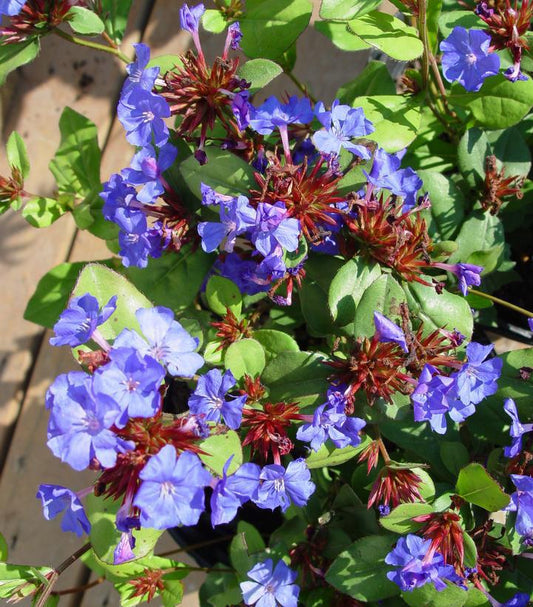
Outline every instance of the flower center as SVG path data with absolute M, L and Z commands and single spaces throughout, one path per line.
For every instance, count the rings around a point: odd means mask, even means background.
M 477 59 L 476 55 L 473 53 L 468 53 L 466 56 L 466 63 L 467 61 L 468 65 L 473 65 L 475 62 L 476 64 Z

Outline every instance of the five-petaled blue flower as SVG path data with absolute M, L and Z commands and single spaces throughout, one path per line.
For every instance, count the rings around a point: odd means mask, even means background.
M 297 573 L 290 569 L 281 559 L 273 569 L 273 561 L 269 559 L 264 562 L 257 563 L 247 574 L 251 581 L 246 581 L 239 583 L 245 604 L 250 606 L 261 607 L 297 607 L 300 588 L 294 583 L 297 577 Z
M 227 426 L 234 430 L 240 427 L 242 416 L 242 409 L 247 397 L 247 395 L 226 399 L 226 393 L 235 386 L 236 381 L 230 370 L 226 370 L 223 376 L 218 368 L 213 369 L 199 378 L 196 389 L 190 397 L 188 403 L 191 412 L 195 415 L 199 416 L 204 415 L 206 421 L 218 422 L 222 416 Z
M 498 74 L 500 67 L 500 57 L 489 50 L 491 39 L 491 35 L 483 31 L 474 29 L 468 30 L 460 26 L 456 26 L 448 37 L 440 43 L 440 48 L 443 53 L 442 58 L 442 65 L 444 77 L 450 82 L 457 81 L 469 92 L 475 92 L 480 89 L 486 77 Z
M 140 473 L 141 484 L 135 496 L 133 504 L 141 510 L 140 521 L 143 526 L 158 529 L 165 529 L 181 525 L 195 525 L 205 508 L 204 488 L 211 482 L 211 476 L 203 466 L 197 455 L 188 451 L 182 452 L 178 458 L 174 446 L 167 444 L 155 455 L 151 457 Z
M 523 434 L 533 431 L 533 424 L 526 424 L 524 425 L 520 422 L 516 405 L 513 399 L 509 398 L 506 399 L 503 407 L 505 412 L 510 416 L 512 421 L 510 431 L 510 435 L 513 440 L 511 446 L 506 446 L 504 449 L 504 454 L 506 457 L 513 458 L 517 456 L 522 449 L 522 438 Z
M 513 474 L 509 476 L 518 490 L 511 495 L 511 503 L 504 509 L 508 511 L 516 512 L 516 519 L 515 528 L 517 532 L 522 538 L 525 544 L 529 546 L 533 546 L 533 478 L 529 476 Z
M 252 498 L 259 507 L 273 510 L 279 506 L 284 513 L 292 502 L 298 506 L 304 506 L 315 489 L 315 485 L 310 479 L 310 472 L 304 459 L 296 459 L 288 464 L 287 469 L 277 464 L 268 465 L 263 468 L 260 475 L 260 485 L 256 499 Z

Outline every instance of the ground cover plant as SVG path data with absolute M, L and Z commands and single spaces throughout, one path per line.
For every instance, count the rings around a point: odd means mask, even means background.
M 346 53 L 369 48 L 400 63 L 401 75 L 393 80 L 385 62 L 374 60 L 330 99 L 318 99 L 293 73 L 297 39 L 309 24 L 312 6 L 307 0 L 219 0 L 211 6 L 182 6 L 178 18 L 194 44 L 184 56 L 153 57 L 145 43 L 128 50 L 120 46 L 131 2 L 124 0 L 93 2 L 1 0 L 0 76 L 36 57 L 42 37 L 50 34 L 118 56 L 126 68 L 116 114 L 132 147 L 132 162 L 119 173 L 101 176 L 95 125 L 67 107 L 60 118 L 61 144 L 50 166 L 57 181 L 57 197 L 46 198 L 24 191 L 30 164 L 22 136 L 13 132 L 6 146 L 12 173 L 0 180 L 2 210 L 16 209 L 35 227 L 43 227 L 71 212 L 78 226 L 107 241 L 111 258 L 100 263 L 76 264 L 44 276 L 27 307 L 25 317 L 54 330 L 51 345 L 70 348 L 81 369 L 56 377 L 43 404 L 49 411 L 47 446 L 64 465 L 95 472 L 90 487 L 65 487 L 43 483 L 36 489 L 46 520 L 62 516 L 62 529 L 80 536 L 80 549 L 62 564 L 16 565 L 0 543 L 0 597 L 15 602 L 29 595 L 34 605 L 51 607 L 77 588 L 58 594 L 54 584 L 69 564 L 79 558 L 116 588 L 121 606 L 134 606 L 160 595 L 165 606 L 180 604 L 183 578 L 194 569 L 209 572 L 200 592 L 201 605 L 310 606 L 527 606 L 533 594 L 533 384 L 533 348 L 497 355 L 480 327 L 501 325 L 504 308 L 512 307 L 527 338 L 533 312 L 504 298 L 531 253 L 533 187 L 530 182 L 533 90 L 530 50 L 533 1 L 394 0 L 396 17 L 380 11 L 378 0 L 322 0 L 315 28 Z M 158 554 L 157 541 L 167 529 L 198 559 L 198 568 Z M 262 88 L 283 72 L 289 75 L 301 91 L 300 96 L 262 98 Z M 220 55 L 209 63 L 202 49 L 202 29 L 220 34 Z

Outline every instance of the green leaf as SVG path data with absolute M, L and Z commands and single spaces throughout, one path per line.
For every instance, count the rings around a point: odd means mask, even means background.
M 250 58 L 258 57 L 275 60 L 292 45 L 308 25 L 312 11 L 311 4 L 306 0 L 251 0 L 247 0 L 245 14 L 239 20 L 243 37 L 240 44 L 243 52 Z
M 378 11 L 373 11 L 361 17 L 348 22 L 348 27 L 352 33 L 363 40 L 371 46 L 380 50 L 394 59 L 401 61 L 411 61 L 421 56 L 423 52 L 423 45 L 418 36 L 417 30 L 389 14 Z
M 443 462 L 446 467 L 454 476 L 458 475 L 461 469 L 469 463 L 470 457 L 467 449 L 462 442 L 455 441 L 444 441 L 440 443 L 440 455 Z
M 354 322 L 356 310 L 365 292 L 381 275 L 381 270 L 378 263 L 366 260 L 360 256 L 349 260 L 337 271 L 331 283 L 328 295 L 328 303 L 332 317 L 336 324 L 342 327 Z
M 271 329 L 261 329 L 253 332 L 253 338 L 263 346 L 266 356 L 267 363 L 278 355 L 283 352 L 299 352 L 299 347 L 297 342 L 288 334 L 282 331 Z
M 22 210 L 22 215 L 29 224 L 38 228 L 48 227 L 62 215 L 67 211 L 61 204 L 59 200 L 42 197 L 33 197 L 26 202 Z
M 244 521 L 239 521 L 237 528 L 237 533 L 234 537 L 230 545 L 229 554 L 231 564 L 241 579 L 246 579 L 248 571 L 258 562 L 259 558 L 258 553 L 263 553 L 265 549 L 265 544 L 258 530 L 252 525 Z
M 235 573 L 223 572 L 216 571 L 208 573 L 199 591 L 200 603 L 202 606 L 217 607 L 226 607 L 230 605 L 238 605 L 242 600 L 242 594 Z
M 376 142 L 388 152 L 392 153 L 402 150 L 412 142 L 417 135 L 421 119 L 421 106 L 416 98 L 403 97 L 398 95 L 377 95 L 357 98 L 357 106 L 364 110 L 365 117 L 373 123 L 375 131 L 365 137 Z
M 8 162 L 11 168 L 17 169 L 20 173 L 23 179 L 26 179 L 29 173 L 30 168 L 30 164 L 25 143 L 21 136 L 14 130 L 9 137 L 6 146 L 6 150 Z
M 354 335 L 369 337 L 373 335 L 375 331 L 374 320 L 373 316 L 375 311 L 379 312 L 386 316 L 394 322 L 399 318 L 400 308 L 400 304 L 406 300 L 405 292 L 391 274 L 382 274 L 367 287 L 362 296 L 356 309 L 354 328 Z
M 40 43 L 37 37 L 24 42 L 13 44 L 6 44 L 0 45 L 0 86 L 4 84 L 9 73 L 17 68 L 30 62 L 38 55 L 40 48 Z
M 370 61 L 356 78 L 348 82 L 339 88 L 335 96 L 339 99 L 341 103 L 352 105 L 356 103 L 358 97 L 363 96 L 377 96 L 384 95 L 388 96 L 395 95 L 396 91 L 395 83 L 391 77 L 385 64 L 379 61 Z
M 74 263 L 63 263 L 55 267 L 41 278 L 34 293 L 27 304 L 24 314 L 26 320 L 39 324 L 51 329 L 57 321 L 61 313 L 66 307 L 68 300 L 80 273 L 87 262 L 76 262 Z M 98 264 L 110 264 L 113 260 L 102 260 Z
M 466 206 L 466 200 L 462 190 L 450 179 L 439 173 L 431 171 L 418 171 L 418 175 L 424 182 L 423 190 L 429 193 L 431 204 L 430 213 L 435 222 L 440 238 L 445 240 L 453 238 L 457 232 L 464 218 L 464 210 Z
M 452 92 L 448 99 L 450 103 L 462 107 L 469 108 L 478 124 L 490 129 L 503 129 L 519 123 L 523 117 L 529 113 L 533 104 L 533 81 L 529 79 L 525 81 L 510 82 L 502 75 L 488 77 L 478 93 L 470 93 L 465 91 L 462 86 L 457 84 L 452 87 Z
M 169 71 L 173 71 L 182 66 L 183 64 L 180 56 L 171 54 L 164 54 L 166 55 L 161 55 L 151 58 L 147 65 L 148 68 L 153 67 L 160 67 L 160 75 L 164 75 Z
M 492 478 L 481 464 L 475 463 L 471 463 L 460 470 L 456 486 L 456 491 L 458 495 L 468 502 L 481 507 L 490 512 L 495 512 L 501 510 L 509 504 L 510 498 L 501 488 L 496 481 Z
M 464 589 L 452 584 L 448 585 L 443 591 L 437 591 L 434 585 L 430 583 L 410 591 L 401 593 L 402 599 L 411 607 L 463 607 L 467 598 L 467 593 Z
M 260 58 L 249 60 L 238 68 L 238 75 L 251 84 L 249 90 L 251 94 L 263 88 L 283 72 L 282 68 L 276 63 L 267 59 Z
M 122 41 L 126 29 L 128 18 L 132 4 L 132 0 L 100 0 L 99 4 L 101 8 L 100 15 L 104 22 L 106 31 L 113 40 L 118 43 Z
M 459 143 L 457 154 L 458 165 L 461 172 L 472 189 L 483 184 L 485 177 L 485 159 L 491 152 L 489 141 L 485 133 L 478 128 L 474 127 L 466 131 Z
M 229 430 L 223 434 L 213 434 L 199 444 L 199 446 L 205 453 L 198 455 L 204 464 L 214 473 L 220 477 L 222 477 L 224 466 L 229 458 L 233 456 L 232 460 L 227 473 L 232 474 L 240 467 L 243 461 L 241 442 L 238 434 L 234 430 Z
M 306 458 L 307 467 L 311 469 L 338 466 L 348 461 L 360 453 L 370 444 L 371 440 L 368 435 L 364 435 L 360 444 L 356 447 L 350 446 L 343 448 L 336 448 L 324 443 L 318 451 L 311 451 L 310 455 Z
M 67 106 L 60 117 L 59 126 L 61 134 L 61 143 L 49 166 L 56 180 L 59 192 L 68 192 L 76 194 L 83 198 L 91 194 L 93 190 L 101 190 L 100 173 L 100 166 L 101 154 L 98 143 L 96 126 L 88 119 Z
M 524 420 L 533 418 L 533 379 L 527 379 L 527 372 L 525 376 L 520 375 L 520 368 L 533 368 L 533 348 L 525 348 L 504 353 L 500 357 L 503 362 L 501 374 L 498 380 L 498 390 L 497 394 L 486 399 L 483 403 L 493 403 L 500 414 L 500 424 L 505 423 L 510 423 L 510 418 L 503 411 L 502 407 L 503 399 L 512 398 L 515 402 L 519 411 L 520 418 Z
M 212 33 L 218 34 L 224 31 L 227 25 L 227 22 L 223 14 L 219 10 L 209 9 L 204 12 L 202 19 L 202 25 L 205 30 Z
M 504 230 L 501 220 L 497 217 L 479 210 L 472 213 L 463 224 L 457 237 L 456 242 L 458 246 L 457 250 L 449 258 L 449 263 L 468 262 L 472 254 L 481 251 L 486 251 L 499 246 L 505 242 Z
M 443 37 L 447 38 L 452 32 L 455 26 L 460 26 L 468 30 L 473 29 L 483 29 L 485 26 L 484 22 L 471 10 L 446 10 L 441 13 L 438 21 L 439 28 Z
M 366 602 L 377 601 L 398 595 L 400 591 L 399 587 L 388 579 L 385 574 L 392 568 L 383 561 L 393 547 L 395 540 L 393 536 L 370 535 L 358 540 L 336 558 L 326 573 L 326 581 L 339 591 L 357 600 Z
M 190 305 L 195 299 L 205 278 L 213 263 L 213 256 L 205 253 L 199 249 L 193 251 L 191 247 L 187 246 L 181 249 L 179 253 L 168 253 L 159 258 L 150 258 L 146 269 L 133 267 L 123 270 L 126 276 L 141 292 L 149 294 L 154 304 L 166 306 L 176 311 L 182 310 Z
M 81 296 L 88 292 L 95 297 L 101 306 L 107 303 L 112 296 L 117 295 L 117 305 L 116 310 L 106 322 L 98 328 L 105 339 L 112 340 L 125 328 L 141 331 L 135 313 L 139 308 L 149 308 L 153 307 L 151 302 L 141 293 L 123 276 L 105 266 L 95 263 L 90 263 L 84 267 L 80 274 L 73 291 L 73 296 Z
M 424 333 L 429 333 L 438 328 L 445 328 L 451 331 L 456 329 L 469 339 L 473 330 L 473 320 L 470 307 L 463 297 L 453 294 L 446 290 L 439 294 L 431 287 L 418 283 L 412 282 L 404 285 L 411 316 L 424 324 Z
M 115 501 L 110 498 L 104 499 L 93 494 L 89 494 L 86 498 L 85 506 L 87 515 L 91 524 L 90 539 L 94 557 L 99 565 L 116 577 L 131 577 L 132 568 L 138 560 L 148 556 L 152 556 L 154 548 L 163 531 L 144 527 L 135 531 L 135 560 L 121 565 L 113 565 L 113 553 L 121 538 L 121 533 L 116 527 L 116 514 L 120 506 L 120 501 Z
M 104 23 L 96 13 L 86 8 L 79 6 L 72 6 L 66 15 L 66 19 L 74 32 L 84 35 L 97 35 L 103 32 L 106 29 Z
M 428 37 L 430 45 L 430 49 L 435 52 L 437 48 L 439 25 L 439 18 L 441 14 L 443 1 L 441 0 L 433 0 L 427 3 L 427 23 Z
M 307 352 L 285 352 L 280 354 L 268 363 L 262 375 L 262 382 L 269 388 L 269 396 L 272 402 L 283 401 L 297 401 L 302 406 L 314 404 L 320 399 L 324 397 L 328 384 L 326 380 L 327 376 L 331 374 L 331 369 L 321 361 L 325 359 L 319 354 Z
M 370 48 L 370 45 L 360 38 L 353 35 L 347 28 L 346 23 L 342 23 L 321 21 L 315 21 L 314 26 L 317 31 L 329 38 L 336 47 L 344 51 L 350 52 L 364 50 Z
M 50 574 L 53 570 L 48 567 L 34 567 L 30 565 L 18 565 L 4 562 L 0 562 L 0 598 L 5 598 L 16 597 L 20 599 L 29 595 L 39 587 L 42 583 L 42 577 Z
M 500 131 L 488 131 L 487 138 L 490 143 L 492 153 L 497 157 L 497 169 L 505 168 L 505 173 L 507 177 L 517 175 L 527 177 L 531 168 L 531 154 L 528 146 L 522 134 L 520 127 L 513 127 Z
M 227 349 L 224 359 L 224 366 L 231 371 L 236 379 L 241 379 L 245 373 L 253 377 L 261 374 L 265 367 L 266 361 L 265 351 L 259 342 L 254 339 L 245 338 L 233 343 Z
M 375 9 L 381 4 L 381 0 L 322 0 L 319 14 L 322 19 L 331 19 L 339 21 L 352 19 L 359 15 L 363 15 Z
M 238 194 L 248 195 L 250 189 L 256 187 L 253 168 L 234 154 L 215 147 L 208 147 L 205 151 L 208 159 L 206 164 L 200 165 L 192 155 L 179 165 L 179 171 L 190 190 L 197 198 L 201 200 L 201 183 L 208 185 L 221 194 L 234 196 Z
M 237 317 L 240 315 L 242 307 L 242 296 L 238 287 L 230 280 L 221 276 L 213 275 L 208 281 L 206 287 L 206 298 L 209 306 L 212 311 L 222 316 L 226 314 L 228 307 Z
M 299 290 L 299 295 L 301 310 L 307 324 L 307 329 L 310 335 L 320 337 L 330 335 L 333 331 L 333 322 L 328 313 L 328 299 L 327 292 L 322 285 L 308 277 L 306 277 Z
M 403 535 L 410 533 L 415 533 L 425 524 L 413 521 L 413 518 L 418 516 L 432 513 L 434 509 L 432 506 L 426 503 L 417 502 L 415 503 L 407 503 L 401 504 L 395 508 L 386 516 L 380 518 L 379 522 L 386 530 Z

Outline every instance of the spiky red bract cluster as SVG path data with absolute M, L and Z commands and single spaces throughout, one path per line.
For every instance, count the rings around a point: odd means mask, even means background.
M 261 383 L 259 376 L 255 378 L 245 373 L 243 380 L 243 389 L 239 391 L 242 395 L 247 394 L 247 403 L 251 404 L 259 402 L 265 396 L 266 392 L 265 387 Z
M 163 580 L 164 570 L 153 570 L 145 568 L 142 575 L 134 579 L 128 580 L 128 583 L 132 585 L 134 589 L 129 598 L 142 597 L 148 602 L 152 600 L 156 594 L 162 593 L 164 589 L 164 584 Z
M 404 363 L 406 370 L 414 377 L 418 376 L 426 364 L 428 364 L 440 369 L 445 368 L 459 369 L 462 365 L 455 353 L 455 345 L 450 343 L 448 336 L 438 329 L 425 336 L 423 334 L 423 325 L 420 325 L 414 334 L 409 331 L 405 331 L 407 341 L 409 349 L 409 353 Z
M 261 409 L 243 408 L 242 428 L 249 428 L 242 444 L 243 446 L 250 445 L 253 453 L 259 453 L 265 462 L 270 451 L 275 462 L 279 463 L 280 456 L 288 454 L 293 449 L 293 444 L 287 433 L 287 429 L 293 421 L 302 419 L 297 403 L 289 403 L 280 402 L 276 403 L 265 403 Z
M 2 43 L 17 43 L 27 40 L 32 37 L 44 35 L 65 21 L 66 16 L 72 6 L 71 0 L 28 0 L 17 15 L 11 17 L 8 26 L 0 28 L 0 36 L 2 36 Z
M 306 159 L 300 164 L 282 164 L 277 157 L 273 155 L 265 174 L 255 173 L 255 179 L 261 190 L 252 190 L 250 194 L 252 203 L 267 202 L 273 204 L 281 200 L 285 205 L 289 217 L 294 217 L 299 220 L 302 233 L 308 241 L 317 244 L 322 240 L 328 225 L 335 225 L 335 220 L 331 217 L 332 212 L 339 213 L 334 205 L 346 199 L 338 191 L 338 183 L 342 175 L 335 174 L 325 165 L 325 161 L 322 157 L 310 166 Z
M 348 388 L 346 395 L 348 403 L 346 414 L 352 414 L 355 394 L 360 390 L 364 391 L 370 404 L 379 396 L 391 404 L 393 393 L 398 392 L 408 394 L 412 389 L 406 381 L 408 377 L 404 371 L 405 354 L 397 344 L 380 342 L 376 339 L 361 338 L 355 341 L 346 358 L 335 355 L 326 364 L 334 369 L 334 373 L 328 378 L 331 382 L 347 384 Z
M 432 286 L 421 276 L 425 268 L 430 267 L 431 261 L 430 256 L 433 246 L 427 230 L 426 221 L 420 216 L 419 208 L 403 211 L 403 201 L 395 196 L 386 197 L 382 194 L 377 198 L 371 196 L 369 200 L 358 198 L 354 199 L 355 216 L 348 216 L 344 218 L 353 242 L 346 242 L 346 253 L 357 254 L 369 257 L 394 270 L 402 278 L 410 282 L 415 281 L 425 285 Z
M 489 211 L 491 215 L 496 215 L 499 211 L 503 202 L 503 198 L 513 195 L 520 199 L 524 197 L 521 188 L 524 181 L 524 177 L 519 175 L 505 177 L 505 167 L 498 171 L 495 156 L 492 155 L 485 158 L 485 187 L 481 202 L 483 209 Z
M 424 501 L 420 494 L 420 486 L 422 482 L 421 478 L 415 473 L 405 468 L 397 467 L 393 464 L 387 464 L 380 470 L 371 490 L 368 500 L 367 507 L 371 508 L 374 504 L 385 505 L 393 508 L 403 503 L 416 502 L 420 502 Z
M 24 185 L 22 176 L 20 172 L 16 167 L 12 167 L 11 172 L 12 172 L 11 177 L 7 178 L 0 176 L 0 207 L 9 205 L 18 199 L 23 193 L 23 185 Z
M 509 560 L 512 555 L 512 550 L 504 546 L 500 543 L 490 534 L 494 526 L 493 521 L 489 519 L 484 523 L 473 530 L 470 534 L 476 545 L 477 550 L 476 575 L 492 585 L 498 584 L 500 577 L 498 572 L 509 566 Z
M 221 321 L 211 322 L 210 324 L 217 329 L 216 337 L 221 341 L 217 349 L 218 350 L 226 349 L 233 343 L 244 338 L 249 338 L 253 335 L 247 319 L 243 319 L 239 320 L 229 307 L 226 312 Z
M 199 56 L 189 50 L 182 58 L 182 64 L 164 75 L 164 85 L 159 93 L 168 101 L 172 115 L 180 115 L 182 119 L 177 131 L 178 135 L 189 140 L 193 139 L 196 129 L 201 128 L 200 142 L 202 148 L 208 130 L 213 130 L 217 117 L 233 140 L 240 137 L 231 108 L 232 93 L 243 91 L 250 85 L 236 75 L 239 63 L 238 57 L 233 59 L 217 57 L 212 66 L 208 66 L 203 56 Z
M 464 540 L 463 529 L 461 523 L 461 517 L 454 512 L 446 511 L 417 516 L 413 520 L 417 522 L 424 523 L 424 527 L 420 530 L 420 534 L 426 539 L 430 539 L 431 543 L 427 558 L 430 560 L 435 552 L 442 554 L 445 563 L 453 566 L 459 575 L 464 575 Z
M 487 14 L 480 13 L 479 16 L 486 24 L 491 38 L 491 46 L 497 50 L 508 48 L 511 52 L 515 61 L 520 61 L 522 49 L 528 50 L 529 48 L 525 35 L 529 30 L 531 22 L 533 18 L 533 0 L 514 0 L 514 4 L 509 0 L 500 0 L 494 3 L 494 12 Z
M 168 419 L 160 413 L 150 418 L 131 418 L 123 429 L 113 429 L 119 437 L 125 440 L 134 442 L 136 448 L 118 454 L 116 466 L 104 470 L 97 481 L 97 493 L 102 494 L 118 499 L 127 494 L 133 495 L 138 487 L 140 473 L 149 458 L 159 452 L 161 448 L 168 444 L 173 445 L 177 451 L 191 451 L 195 453 L 203 453 L 198 444 L 200 438 L 191 425 L 189 420 L 184 418 Z

